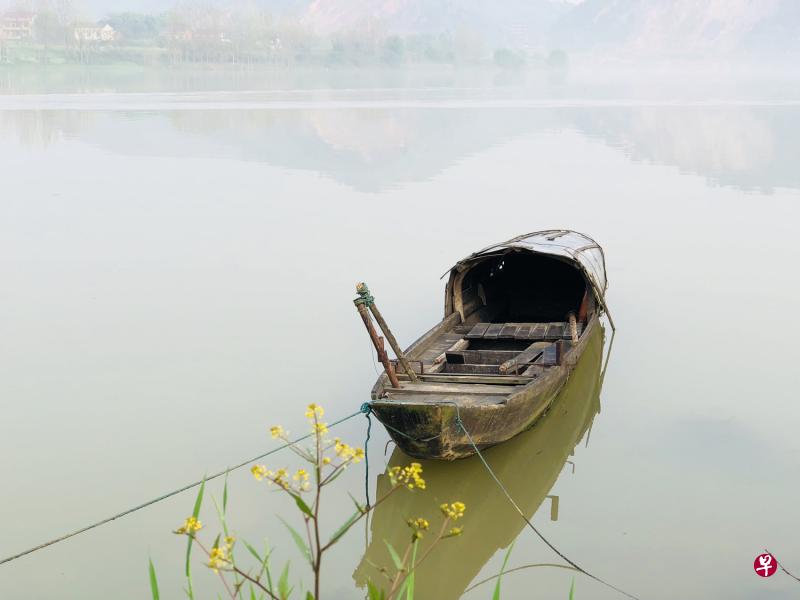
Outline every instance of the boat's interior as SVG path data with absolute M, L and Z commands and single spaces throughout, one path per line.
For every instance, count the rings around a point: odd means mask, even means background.
M 594 295 L 582 271 L 572 263 L 552 256 L 506 249 L 500 252 L 475 258 L 462 269 L 451 272 L 446 294 L 446 318 L 410 349 L 408 356 L 418 381 L 411 386 L 405 384 L 409 379 L 402 366 L 396 363 L 396 370 L 404 388 L 424 393 L 436 393 L 436 388 L 442 385 L 442 392 L 451 393 L 464 384 L 469 384 L 469 393 L 507 394 L 511 386 L 526 385 L 560 363 L 578 341 L 595 310 Z

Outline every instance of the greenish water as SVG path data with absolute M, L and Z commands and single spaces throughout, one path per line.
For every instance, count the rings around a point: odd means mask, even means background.
M 441 272 L 470 252 L 525 231 L 564 226 L 587 232 L 604 246 L 608 261 L 609 301 L 618 329 L 601 388 L 599 342 L 545 422 L 486 455 L 544 535 L 580 566 L 643 598 L 793 598 L 799 585 L 784 575 L 761 580 L 751 569 L 754 557 L 768 547 L 791 569 L 800 570 L 800 545 L 794 530 L 798 492 L 797 323 L 791 311 L 799 299 L 795 224 L 800 216 L 800 100 L 792 83 L 690 77 L 692 84 L 593 77 L 447 72 L 306 73 L 278 81 L 252 73 L 239 82 L 225 76 L 126 76 L 121 84 L 92 72 L 51 85 L 5 72 L 0 100 L 0 274 L 0 391 L 5 408 L 0 427 L 2 485 L 0 555 L 6 556 L 271 448 L 267 427 L 278 422 L 297 434 L 304 431 L 303 406 L 312 400 L 324 405 L 331 420 L 354 411 L 367 398 L 376 374 L 367 339 L 351 303 L 355 281 L 367 280 L 401 343 L 408 344 L 443 315 Z M 357 598 L 369 563 L 386 559 L 380 540 L 403 535 L 406 517 L 435 516 L 440 500 L 466 502 L 465 531 L 419 574 L 423 598 L 449 598 L 498 571 L 507 545 L 517 539 L 509 566 L 558 560 L 521 522 L 474 460 L 426 466 L 429 492 L 402 497 L 376 514 L 369 529 L 351 532 L 326 568 L 326 598 Z M 147 596 L 147 556 L 154 558 L 165 597 L 180 597 L 184 541 L 169 533 L 192 511 L 189 493 L 0 568 L 0 596 L 11 598 L 142 598 Z M 231 527 L 253 543 L 267 536 L 299 571 L 301 559 L 276 517 L 295 509 L 242 472 L 231 477 Z M 508 575 L 502 584 L 506 598 L 566 598 L 573 574 L 562 569 L 533 569 Z M 403 463 L 380 426 L 372 425 L 370 490 L 374 496 L 384 466 Z M 363 496 L 363 469 L 352 469 L 325 510 L 332 530 L 352 510 L 346 491 Z M 576 598 L 618 598 L 589 579 L 576 577 Z M 363 444 L 367 423 L 359 417 L 337 433 L 352 444 Z M 213 577 L 197 567 L 199 585 L 215 586 Z M 490 584 L 464 597 L 491 597 Z M 558 497 L 558 520 L 551 520 L 552 497 Z M 287 454 L 269 465 L 295 465 Z M 202 516 L 212 532 L 213 508 Z

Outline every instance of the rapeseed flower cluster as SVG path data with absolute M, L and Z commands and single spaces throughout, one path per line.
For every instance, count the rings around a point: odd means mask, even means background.
M 215 545 L 211 550 L 209 554 L 209 560 L 207 564 L 215 573 L 218 573 L 220 569 L 231 563 L 231 552 L 233 545 L 235 542 L 235 538 L 228 536 L 223 539 L 223 545 Z
M 306 410 L 305 417 L 312 420 L 321 418 L 324 414 L 324 408 L 314 403 L 308 405 Z
M 389 469 L 388 473 L 392 486 L 403 485 L 409 489 L 413 489 L 416 487 L 420 489 L 425 489 L 426 485 L 424 479 L 420 476 L 422 472 L 422 466 L 415 462 L 405 467 L 396 466 Z
M 266 479 L 268 483 L 276 485 L 286 490 L 290 490 L 292 486 L 289 480 L 289 471 L 285 468 L 281 468 L 276 471 L 269 470 L 263 465 L 255 465 L 251 468 L 251 472 L 256 480 L 260 481 Z M 300 469 L 292 478 L 296 482 L 295 491 L 307 491 L 309 487 L 308 480 L 308 474 L 304 469 Z
M 351 462 L 358 463 L 363 459 L 365 455 L 364 450 L 361 448 L 352 447 L 340 441 L 340 438 L 335 438 L 334 443 L 334 450 L 337 456 L 346 462 Z M 331 463 L 329 461 L 325 464 Z
M 186 519 L 183 525 L 174 532 L 177 534 L 188 534 L 190 535 L 200 530 L 203 526 L 201 522 L 195 517 L 191 516 Z
M 429 522 L 425 519 L 421 517 L 415 519 L 409 519 L 407 522 L 408 526 L 413 530 L 412 537 L 412 541 L 415 541 L 423 537 L 423 531 L 430 529 L 429 528 Z
M 312 403 L 307 406 L 305 417 L 311 421 L 312 428 L 312 432 L 319 437 L 327 433 L 328 429 L 327 423 L 320 422 L 320 418 L 324 415 L 324 410 L 321 406 L 314 403 Z
M 450 504 L 445 503 L 440 505 L 440 509 L 445 516 L 450 519 L 456 520 L 464 516 L 465 508 L 465 504 L 461 502 L 455 502 Z

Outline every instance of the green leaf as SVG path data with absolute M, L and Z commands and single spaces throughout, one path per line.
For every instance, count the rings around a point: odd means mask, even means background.
M 257 600 L 254 588 L 251 582 L 249 585 L 250 596 L 250 600 Z
M 574 576 L 571 583 L 571 585 L 569 595 L 569 600 L 574 600 L 574 593 L 575 581 Z
M 362 504 L 360 504 L 356 498 L 351 494 L 348 491 L 348 495 L 351 499 L 356 509 L 362 513 L 366 511 L 366 506 Z
M 418 541 L 415 541 L 412 552 L 411 563 L 411 568 L 410 573 L 406 581 L 407 589 L 406 600 L 413 600 L 414 596 L 415 580 L 415 571 L 417 551 L 419 545 Z
M 399 599 L 403 596 L 404 592 L 406 595 L 406 600 L 413 600 L 414 590 L 414 567 L 418 545 L 418 540 L 414 540 L 412 548 L 412 556 L 408 571 L 408 574 L 401 584 L 395 597 Z
M 383 540 L 388 549 L 396 569 L 398 571 L 402 570 L 403 566 L 403 563 L 400 557 L 391 544 L 387 540 Z
M 190 600 L 194 599 L 191 575 L 191 569 L 190 564 L 191 552 L 193 544 L 193 538 L 190 534 L 187 541 L 187 546 L 185 564 L 185 573 L 188 585 L 187 594 Z M 196 519 L 198 518 L 202 504 L 205 486 L 205 477 L 204 477 L 200 486 L 193 510 L 192 516 Z
M 155 569 L 153 563 L 151 559 L 149 559 L 149 576 L 151 592 L 153 600 L 159 600 L 160 598 L 157 579 Z
M 223 509 L 221 509 L 215 498 L 212 495 L 212 501 L 214 505 L 216 511 L 224 532 L 227 537 L 228 533 L 225 515 Z
M 300 534 L 286 522 L 282 518 L 278 517 L 281 521 L 289 531 L 294 541 L 301 553 L 309 563 L 313 566 L 313 563 L 310 550 Z
M 306 600 L 315 600 L 314 595 L 309 591 L 307 591 L 306 596 Z
M 288 583 L 290 563 L 287 562 L 282 571 L 279 579 L 278 586 L 278 594 L 281 600 L 288 600 L 290 597 L 293 588 L 289 588 L 289 581 Z
M 363 513 L 359 510 L 346 520 L 342 526 L 333 534 L 328 543 L 329 545 L 334 543 L 346 533 L 353 524 L 361 517 Z
M 247 549 L 254 557 L 260 564 L 264 562 L 262 558 L 254 548 L 254 547 L 249 544 L 248 542 L 244 541 L 243 542 L 243 543 Z
M 370 579 L 367 583 L 368 587 L 368 596 L 369 600 L 385 600 L 385 595 L 384 591 L 378 588 L 374 585 Z
M 224 483 L 223 494 L 223 500 L 222 504 L 223 510 L 223 514 L 227 514 L 226 513 L 228 498 L 228 478 L 229 472 L 226 472 Z
M 309 506 L 305 502 L 299 494 L 295 494 L 290 492 L 290 494 L 294 499 L 296 504 L 300 510 L 310 518 L 314 518 L 314 514 Z
M 270 593 L 274 593 L 274 589 L 271 571 L 269 562 L 272 553 L 265 540 L 265 548 L 264 559 L 262 563 L 262 572 L 264 572 L 267 578 L 267 586 Z
M 506 553 L 500 570 L 500 574 L 497 578 L 494 590 L 493 596 L 493 600 L 500 600 L 501 594 L 501 584 L 502 576 L 505 570 L 512 551 L 514 546 L 515 541 L 511 543 Z

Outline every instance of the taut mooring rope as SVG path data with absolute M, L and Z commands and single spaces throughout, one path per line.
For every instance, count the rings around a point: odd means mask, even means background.
M 461 420 L 459 406 L 453 402 L 441 402 L 454 406 L 456 411 L 456 423 L 466 435 L 475 452 L 490 475 L 512 505 L 530 528 L 543 542 L 572 568 L 593 580 L 633 600 L 639 600 L 639 598 L 615 586 L 592 574 L 576 564 L 560 551 L 534 526 L 524 513 L 494 472 L 475 443 L 471 435 Z M 420 442 L 430 441 L 439 437 L 439 435 L 424 439 L 417 439 L 384 423 L 385 427 L 413 441 Z M 368 413 L 373 411 L 369 403 L 363 403 L 362 410 Z
M 547 546 L 572 567 L 584 575 L 613 590 L 633 600 L 639 600 L 637 597 L 615 586 L 588 572 L 571 560 L 555 547 L 531 522 L 525 515 L 519 506 L 499 479 L 485 459 L 475 443 L 471 435 L 462 422 L 458 405 L 454 404 L 456 411 L 456 422 L 466 435 L 470 443 L 489 474 L 507 498 L 529 527 Z
M 269 451 L 201 479 L 136 506 L 114 515 L 21 552 L 0 560 L 0 566 L 22 557 L 88 531 L 135 512 L 198 486 L 206 481 L 210 481 L 255 461 L 275 453 L 291 445 L 309 438 L 315 434 L 309 433 Z M 365 403 L 360 410 L 330 424 L 329 428 L 334 427 L 352 418 L 364 413 L 369 414 L 369 404 Z

